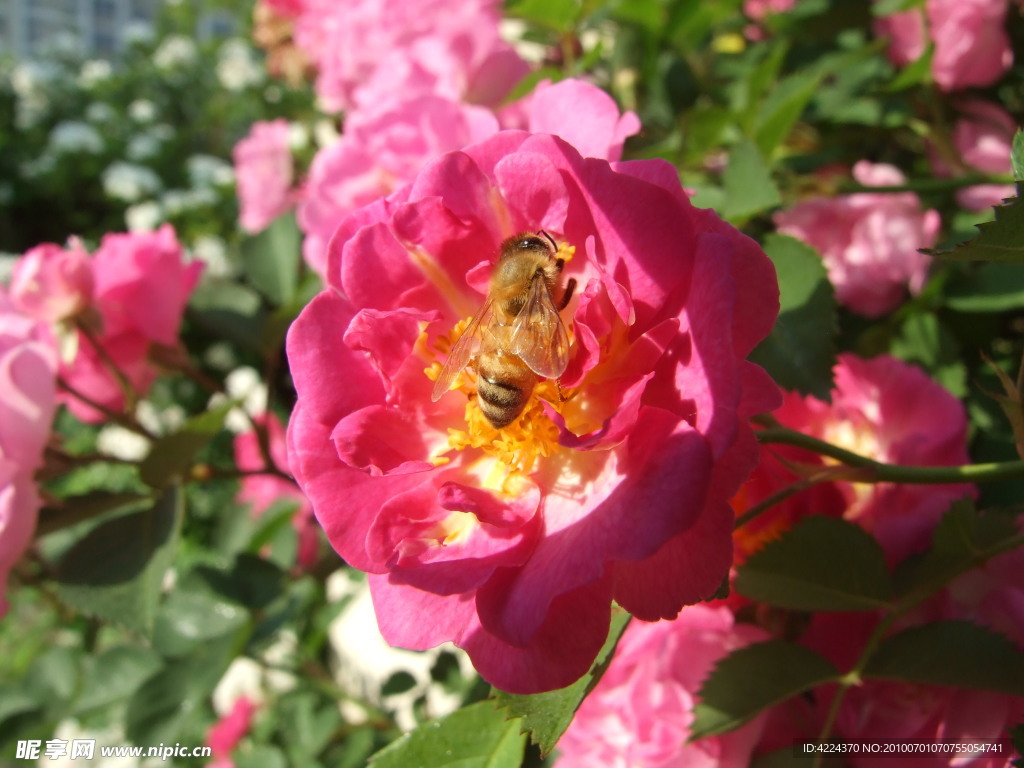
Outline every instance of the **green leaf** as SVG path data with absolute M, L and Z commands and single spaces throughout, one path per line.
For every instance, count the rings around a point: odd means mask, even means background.
M 862 677 L 993 691 L 1024 697 L 1024 656 L 1008 638 L 979 625 L 966 621 L 941 621 L 907 629 L 884 639 L 865 667 Z
M 771 177 L 768 167 L 756 145 L 748 139 L 744 139 L 730 150 L 728 164 L 723 174 L 723 181 L 725 192 L 725 203 L 719 214 L 733 223 L 738 223 L 778 205 L 781 199 L 777 188 Z
M 931 78 L 934 43 L 929 43 L 922 54 L 915 60 L 900 70 L 896 76 L 886 85 L 886 90 L 892 93 L 898 92 L 928 82 Z
M 810 516 L 751 556 L 737 572 L 736 591 L 754 600 L 785 608 L 810 611 L 861 611 L 876 610 L 886 605 L 892 591 L 883 550 L 877 542 L 857 525 L 840 519 L 822 516 Z
M 154 444 L 150 452 L 140 465 L 140 474 L 143 481 L 153 488 L 162 488 L 185 475 L 193 463 L 196 455 L 223 427 L 227 415 L 238 404 L 229 402 L 216 408 L 189 418 L 178 431 L 160 438 Z
M 309 765 L 314 759 L 331 741 L 340 725 L 341 717 L 334 702 L 310 691 L 299 690 L 280 699 L 275 706 L 275 718 L 289 758 L 288 765 Z
M 199 572 L 193 571 L 182 577 L 160 608 L 156 621 L 155 644 L 162 655 L 169 657 L 178 657 L 191 654 L 211 639 L 238 632 L 249 620 L 248 612 L 242 605 L 219 594 Z
M 762 155 L 768 157 L 784 141 L 810 101 L 817 93 L 822 77 L 819 73 L 807 71 L 789 76 L 782 80 L 761 106 L 757 118 L 755 141 Z
M 765 368 L 781 387 L 829 401 L 833 382 L 832 371 L 836 361 L 834 341 L 837 320 L 834 292 L 821 259 L 811 247 L 789 236 L 771 235 L 765 240 L 764 249 L 775 265 L 780 287 L 780 314 L 770 334 L 753 352 L 749 359 Z
M 162 665 L 159 655 L 151 649 L 146 647 L 122 645 L 108 648 L 95 657 L 87 657 L 89 663 L 81 693 L 75 704 L 74 714 L 82 715 L 88 712 L 128 698 L 140 685 L 143 681 L 157 671 Z
M 1012 140 L 1011 153 L 1011 163 L 1013 176 L 1015 180 L 1024 181 L 1024 131 L 1018 128 Z
M 36 532 L 39 537 L 97 517 L 109 513 L 144 504 L 152 501 L 152 496 L 131 492 L 94 491 L 81 495 L 62 498 L 58 506 L 43 508 L 40 512 L 40 517 Z
M 145 681 L 135 692 L 128 703 L 125 727 L 128 738 L 137 744 L 173 743 L 180 740 L 180 734 L 198 729 L 206 716 L 204 704 L 223 675 L 232 659 L 238 655 L 241 644 L 236 636 L 226 635 L 202 644 L 192 656 L 173 660 Z
M 1019 536 L 1013 516 L 996 512 L 979 512 L 970 500 L 962 500 L 953 504 L 935 528 L 929 550 L 921 556 L 905 561 L 897 571 L 895 580 L 902 595 L 919 590 L 936 590 L 961 573 L 981 565 L 992 557 L 1011 547 Z
M 1017 196 L 1008 200 L 1002 205 L 995 207 L 995 220 L 977 225 L 979 232 L 978 236 L 968 242 L 960 244 L 950 251 L 927 251 L 941 258 L 952 260 L 960 260 L 1006 262 L 1024 266 L 1024 205 L 1020 196 L 1024 182 L 1017 182 Z
M 566 688 L 548 692 L 530 695 L 512 694 L 495 689 L 493 693 L 497 703 L 513 717 L 522 718 L 523 729 L 530 733 L 531 741 L 539 746 L 543 754 L 549 754 L 563 733 L 567 729 L 584 698 L 595 686 L 611 661 L 616 646 L 630 619 L 629 613 L 618 610 L 612 614 L 609 634 L 590 672 Z
M 733 652 L 719 661 L 702 686 L 699 695 L 700 700 L 694 709 L 694 721 L 691 727 L 691 740 L 727 732 L 744 724 L 762 711 L 791 697 L 838 678 L 840 674 L 830 662 L 807 648 L 781 640 L 771 640 L 746 646 Z
M 183 514 L 182 493 L 176 486 L 170 486 L 149 510 L 127 514 L 105 522 L 92 529 L 64 555 L 57 567 L 58 595 L 70 606 L 86 614 L 114 622 L 147 634 L 153 630 L 163 578 L 172 562 L 177 543 L 177 534 Z
M 251 749 L 241 748 L 233 752 L 231 756 L 234 768 L 287 768 L 289 763 L 284 753 L 278 748 L 272 745 L 259 745 Z
M 871 12 L 874 17 L 885 17 L 897 13 L 906 11 L 923 5 L 924 0 L 879 0 L 871 4 Z
M 266 313 L 259 294 L 249 286 L 224 278 L 203 279 L 196 288 L 189 300 L 189 316 L 214 336 L 232 341 L 250 350 L 257 351 L 261 350 L 262 332 Z
M 578 0 L 513 0 L 505 5 L 504 13 L 511 17 L 519 18 L 536 25 L 563 34 L 571 33 L 580 9 Z
M 1024 305 L 1024 270 L 1017 265 L 1002 263 L 986 263 L 977 265 L 977 269 L 965 276 L 958 276 L 956 280 L 950 281 L 944 297 L 947 306 L 959 312 L 980 313 L 993 313 L 1016 310 Z
M 967 373 L 958 348 L 955 336 L 943 325 L 934 313 L 916 312 L 906 318 L 897 336 L 891 342 L 890 352 L 904 361 L 919 364 L 939 383 L 958 398 L 967 395 Z
M 376 768 L 518 768 L 522 761 L 526 738 L 520 731 L 519 719 L 506 720 L 504 714 L 490 701 L 483 701 L 458 710 L 443 718 L 425 723 L 413 731 L 406 734 L 370 758 L 370 765 Z
M 241 251 L 246 273 L 253 286 L 263 294 L 272 304 L 281 305 L 290 301 L 295 294 L 301 262 L 301 238 L 294 212 L 288 212 L 275 219 L 266 229 L 242 242 Z

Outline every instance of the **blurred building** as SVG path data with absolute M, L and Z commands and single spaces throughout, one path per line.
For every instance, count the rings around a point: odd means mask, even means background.
M 123 46 L 125 35 L 136 29 L 152 27 L 159 5 L 159 0 L 0 0 L 0 55 L 11 55 L 17 60 L 41 56 L 54 45 L 74 44 L 86 56 L 103 58 L 115 56 Z

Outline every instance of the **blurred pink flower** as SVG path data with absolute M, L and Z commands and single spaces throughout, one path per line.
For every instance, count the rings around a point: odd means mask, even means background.
M 986 173 L 1010 175 L 1011 171 L 1010 155 L 1012 138 L 1017 129 L 1015 119 L 997 104 L 977 99 L 971 99 L 958 104 L 958 110 L 961 114 L 952 131 L 953 146 L 964 166 Z M 1014 184 L 982 184 L 958 190 L 956 198 L 960 206 L 971 211 L 981 211 L 1001 204 L 1003 200 L 1014 196 L 1016 192 Z M 948 166 L 933 152 L 932 163 L 936 175 L 943 176 L 952 175 Z
M 885 193 L 870 192 L 830 197 L 809 198 L 774 216 L 778 232 L 790 235 L 815 247 L 821 254 L 839 302 L 850 309 L 868 317 L 878 317 L 898 307 L 902 301 L 907 286 L 914 295 L 923 287 L 932 258 L 918 250 L 934 246 L 941 223 L 939 212 L 929 209 L 922 212 L 919 198 L 912 192 Z M 894 166 L 860 161 L 853 168 L 853 178 L 864 186 L 896 186 L 905 182 L 905 177 Z
M 45 324 L 18 311 L 4 293 L 0 292 L 0 617 L 6 613 L 8 606 L 4 597 L 8 573 L 27 548 L 34 532 L 40 501 L 34 481 L 34 473 L 43 464 L 43 452 L 49 436 L 56 405 L 56 356 L 51 335 Z
M 292 188 L 293 178 L 292 156 L 289 144 L 289 125 L 285 119 L 255 122 L 246 137 L 239 141 L 233 149 L 233 155 L 240 208 L 240 224 L 243 229 L 252 233 L 262 231 L 276 218 L 291 208 L 295 204 L 296 194 Z
M 984 565 L 964 574 L 953 581 L 942 594 L 942 606 L 939 618 L 970 620 L 987 627 L 1008 637 L 1024 651 L 1024 548 L 1019 547 L 988 560 Z M 1024 517 L 1019 522 L 1024 525 Z
M 231 754 L 244 736 L 248 733 L 256 707 L 246 696 L 240 696 L 235 702 L 230 712 L 211 727 L 206 738 L 206 746 L 211 747 L 213 762 L 207 764 L 207 768 L 233 768 L 234 764 Z
M 572 145 L 583 156 L 617 161 L 621 159 L 625 139 L 637 133 L 641 127 L 639 119 L 631 110 L 621 113 L 613 98 L 601 89 L 584 81 L 570 78 L 553 84 L 546 81 L 540 84 L 524 99 L 522 109 L 525 113 L 525 129 L 532 133 L 547 133 L 558 136 Z
M 557 746 L 559 768 L 746 768 L 762 731 L 765 716 L 760 716 L 740 728 L 719 736 L 688 742 L 698 690 L 716 662 L 730 652 L 753 642 L 768 639 L 767 633 L 755 626 L 734 623 L 733 615 L 725 608 L 699 604 L 684 609 L 676 620 L 651 623 L 633 621 L 621 639 L 608 670 L 583 703 Z
M 961 402 L 917 367 L 886 355 L 867 360 L 845 353 L 838 358 L 831 404 L 795 393 L 787 393 L 782 406 L 772 414 L 784 426 L 885 463 L 935 466 L 968 464 L 966 412 Z M 891 561 L 898 561 L 930 544 L 933 528 L 954 500 L 975 494 L 973 485 L 915 485 L 884 483 L 864 484 L 838 481 L 813 487 L 772 508 L 738 533 L 739 551 L 751 551 L 763 540 L 790 526 L 805 514 L 835 514 L 860 525 L 879 539 Z M 769 455 L 774 453 L 793 463 L 811 466 L 823 464 L 819 456 L 803 449 L 773 445 L 764 447 L 762 462 L 754 472 L 745 500 L 751 505 L 799 479 Z
M 79 332 L 78 352 L 73 361 L 62 361 L 60 375 L 73 389 L 105 408 L 116 411 L 124 407 L 124 392 L 110 366 L 116 366 L 139 396 L 146 393 L 156 376 L 156 369 L 149 360 L 149 345 L 157 344 L 170 347 L 176 345 L 183 311 L 202 269 L 201 262 L 185 263 L 181 247 L 172 228 L 166 224 L 155 232 L 106 234 L 91 261 L 95 287 L 94 302 L 101 316 L 100 325 L 89 335 Z M 99 422 L 107 417 L 74 395 L 62 392 L 62 400 L 77 417 L 88 422 Z
M 743 7 L 744 14 L 749 18 L 753 20 L 758 21 L 771 14 L 783 13 L 792 9 L 796 4 L 796 0 L 744 0 Z
M 727 502 L 752 467 L 758 450 L 747 418 L 777 405 L 778 391 L 763 371 L 743 359 L 773 325 L 779 301 L 773 268 L 757 245 L 713 214 L 690 205 L 673 167 L 659 160 L 622 163 L 584 157 L 557 137 L 504 131 L 483 142 L 429 162 L 409 186 L 346 217 L 331 241 L 324 291 L 306 307 L 289 332 L 287 351 L 298 397 L 287 434 L 291 467 L 333 545 L 349 564 L 368 572 L 381 632 L 391 644 L 421 650 L 450 640 L 467 650 L 483 677 L 508 691 L 529 692 L 562 687 L 585 673 L 606 636 L 612 599 L 644 620 L 665 618 L 714 593 L 730 566 L 732 513 Z M 575 339 L 561 383 L 569 396 L 563 401 L 551 381 L 540 381 L 518 420 L 498 432 L 485 421 L 468 382 L 433 403 L 430 392 L 456 325 L 478 309 L 500 243 L 514 233 L 542 229 L 576 251 L 565 272 L 582 288 L 563 315 Z
M 15 264 L 10 283 L 10 299 L 19 310 L 35 318 L 48 323 L 56 323 L 70 319 L 91 305 L 93 290 L 93 278 L 88 255 L 80 242 L 76 240 L 66 249 L 58 245 L 47 243 L 32 248 Z
M 529 69 L 498 35 L 499 6 L 495 0 L 472 0 L 455 4 L 438 0 L 307 0 L 301 14 L 297 17 L 294 35 L 297 45 L 306 52 L 319 70 L 315 89 L 326 109 L 339 111 L 430 94 L 458 101 L 496 106 Z
M 943 90 L 950 91 L 975 86 L 987 86 L 999 79 L 1013 63 L 1013 54 L 1005 27 L 1008 0 L 927 0 L 923 9 L 918 8 L 878 19 L 875 24 L 876 35 L 890 38 L 889 57 L 897 66 L 905 66 L 921 57 L 929 41 L 935 45 L 931 66 L 935 82 Z
M 295 483 L 277 475 L 269 474 L 251 474 L 242 478 L 236 499 L 239 503 L 250 505 L 250 513 L 258 518 L 276 503 L 283 501 L 293 503 L 298 506 L 291 520 L 298 537 L 298 549 L 295 562 L 302 568 L 308 568 L 317 560 L 319 545 L 318 526 L 313 518 L 311 505 Z M 266 468 L 257 433 L 252 430 L 235 436 L 234 445 L 234 455 L 237 468 L 242 471 L 255 472 Z M 288 473 L 289 468 L 284 429 L 276 415 L 269 413 L 256 419 L 257 423 L 266 426 L 271 458 L 278 469 Z
M 922 742 L 961 743 L 974 740 L 1006 739 L 1009 728 L 1017 724 L 1024 711 L 1024 700 L 1004 694 L 898 681 L 867 679 L 847 690 L 835 720 L 833 735 L 846 740 L 904 740 Z M 842 671 L 851 668 L 863 650 L 880 617 L 872 613 L 817 613 L 811 615 L 810 624 L 800 642 L 827 658 Z M 900 758 L 899 765 L 913 768 L 948 768 L 968 764 L 974 768 L 1008 768 L 1013 757 L 1005 753 L 973 758 L 964 755 L 946 754 Z M 832 702 L 834 685 L 815 691 L 817 724 L 823 723 Z M 847 760 L 855 768 L 867 768 L 887 762 L 878 758 L 852 755 Z M 812 726 L 812 734 L 818 731 L 818 724 Z
M 283 16 L 297 16 L 303 12 L 306 3 L 305 0 L 258 0 L 258 3 L 265 5 L 272 9 L 276 13 Z
M 298 213 L 299 224 L 305 234 L 303 246 L 304 258 L 321 275 L 326 267 L 327 243 L 342 219 L 351 212 L 390 193 L 413 178 L 427 160 L 437 155 L 475 143 L 497 132 L 497 120 L 489 110 L 454 102 L 435 96 L 423 96 L 381 108 L 355 111 L 346 121 L 344 134 L 338 142 L 321 150 L 313 160 Z

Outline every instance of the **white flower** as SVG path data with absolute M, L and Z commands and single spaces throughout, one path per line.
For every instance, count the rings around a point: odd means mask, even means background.
M 153 53 L 153 62 L 159 69 L 166 70 L 181 69 L 196 62 L 198 55 L 197 47 L 192 39 L 179 35 L 172 35 L 165 38 Z
M 328 641 L 337 661 L 332 668 L 338 685 L 351 694 L 392 711 L 400 728 L 410 730 L 417 725 L 416 701 L 425 695 L 428 713 L 431 717 L 449 714 L 461 705 L 459 694 L 446 692 L 432 682 L 430 671 L 443 651 L 457 656 L 463 675 L 472 675 L 472 668 L 465 654 L 449 642 L 423 653 L 390 647 L 379 633 L 368 585 L 365 581 L 352 581 L 349 569 L 334 572 L 327 580 L 326 589 L 330 602 L 338 602 L 347 596 L 352 599 L 328 628 Z M 396 672 L 406 672 L 416 680 L 416 685 L 403 693 L 382 697 L 382 685 Z M 351 722 L 365 721 L 366 713 L 360 708 L 348 706 L 341 705 L 343 715 Z
M 192 186 L 196 188 L 204 188 L 231 185 L 234 181 L 234 170 L 231 164 L 220 158 L 210 155 L 197 154 L 190 157 L 186 160 L 187 169 Z
M 108 456 L 126 461 L 139 461 L 147 456 L 151 448 L 151 444 L 149 440 L 136 432 L 127 429 L 117 424 L 106 424 L 99 432 L 96 438 L 96 447 L 99 452 Z
M 154 38 L 154 30 L 151 24 L 141 21 L 136 20 L 131 22 L 124 27 L 121 33 L 122 40 L 127 45 L 141 45 L 151 42 Z
M 140 133 L 132 136 L 125 149 L 125 154 L 128 159 L 135 162 L 139 162 L 151 159 L 160 153 L 161 143 L 152 133 L 146 133 Z
M 48 174 L 56 168 L 57 158 L 52 152 L 44 152 L 38 156 L 23 163 L 20 166 L 21 175 L 26 178 L 33 178 Z
M 164 213 L 159 203 L 152 201 L 144 201 L 128 207 L 125 214 L 127 228 L 133 232 L 141 232 L 154 231 L 165 219 Z
M 104 124 L 111 123 L 118 119 L 118 113 L 109 103 L 97 101 L 91 103 L 86 107 L 85 116 L 90 122 Z
M 112 66 L 109 61 L 102 59 L 92 59 L 83 63 L 79 75 L 79 84 L 85 88 L 91 88 L 105 81 L 111 77 L 113 70 Z
M 167 191 L 161 198 L 161 202 L 168 216 L 173 217 L 185 212 L 215 205 L 217 201 L 217 195 L 212 189 L 198 189 L 184 190 L 176 189 Z
M 10 78 L 12 88 L 17 97 L 15 122 L 18 128 L 27 129 L 35 126 L 48 110 L 50 101 L 47 88 L 60 77 L 60 70 L 54 63 L 45 62 L 25 61 L 13 66 Z
M 313 132 L 316 144 L 319 148 L 325 148 L 330 146 L 340 140 L 340 133 L 335 121 L 328 118 L 323 118 L 316 121 L 314 125 Z
M 304 150 L 309 146 L 310 140 L 310 134 L 308 129 L 305 125 L 295 122 L 290 122 L 288 127 L 289 129 L 288 140 L 289 148 L 294 152 Z
M 264 78 L 264 72 L 261 65 L 256 59 L 252 49 L 246 42 L 239 38 L 233 38 L 224 42 L 219 51 L 219 58 L 216 70 L 219 81 L 226 88 L 231 91 L 239 91 L 262 82 Z
M 136 99 L 129 104 L 127 112 L 130 118 L 137 123 L 148 123 L 153 121 L 157 114 L 156 106 L 153 102 L 147 99 Z
M 246 414 L 253 417 L 266 412 L 268 391 L 258 372 L 251 367 L 243 366 L 232 371 L 225 379 L 225 394 L 216 393 L 210 400 L 209 407 L 215 408 L 230 400 L 241 401 L 241 409 L 235 408 L 230 411 L 225 420 L 225 427 L 235 433 L 243 433 L 252 429 L 252 421 Z
M 254 705 L 259 705 L 265 702 L 266 698 L 262 680 L 263 670 L 260 664 L 253 659 L 243 656 L 238 656 L 233 660 L 215 688 L 211 698 L 214 710 L 219 717 L 224 717 L 232 711 L 236 701 L 244 696 Z
M 99 154 L 104 148 L 104 143 L 100 134 L 95 128 L 87 123 L 75 120 L 69 120 L 57 124 L 52 130 L 49 137 L 49 150 L 58 154 L 71 154 L 82 153 Z
M 527 29 L 527 24 L 523 20 L 508 18 L 502 18 L 499 23 L 499 33 L 501 38 L 512 45 L 518 55 L 526 61 L 536 65 L 542 63 L 549 54 L 549 48 L 542 44 L 528 40 L 525 36 Z
M 104 190 L 109 197 L 128 202 L 135 202 L 160 190 L 162 186 L 159 176 L 152 170 L 146 167 L 121 161 L 115 161 L 102 173 L 102 181 Z
M 207 266 L 203 273 L 213 277 L 230 277 L 234 271 L 227 255 L 227 248 L 223 239 L 210 235 L 202 235 L 197 237 L 191 249 L 194 256 L 203 262 Z

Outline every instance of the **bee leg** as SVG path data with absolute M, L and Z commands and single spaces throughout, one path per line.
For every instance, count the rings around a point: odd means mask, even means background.
M 566 285 L 566 287 L 562 297 L 558 311 L 563 311 L 570 301 L 574 293 L 577 283 L 576 278 L 570 278 Z
M 566 402 L 568 399 L 565 395 L 560 382 L 560 377 L 555 379 L 556 386 L 558 393 L 559 401 L 562 403 Z

